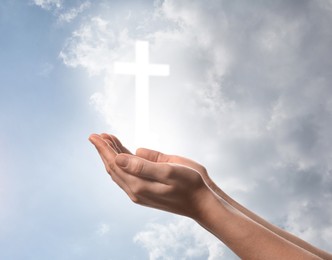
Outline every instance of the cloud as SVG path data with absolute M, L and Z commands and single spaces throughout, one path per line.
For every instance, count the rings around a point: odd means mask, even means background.
M 62 0 L 34 0 L 34 4 L 42 8 L 47 10 L 56 9 L 61 9 L 63 4 Z
M 53 70 L 54 69 L 54 65 L 50 63 L 46 62 L 42 64 L 39 73 L 38 71 L 38 75 L 39 75 L 43 77 L 48 77 Z
M 188 219 L 181 218 L 166 224 L 151 223 L 147 225 L 146 229 L 135 235 L 134 240 L 137 243 L 143 246 L 149 253 L 149 260 L 160 259 L 207 259 L 211 260 L 216 259 L 221 259 L 224 255 L 224 249 L 221 243 L 209 233 L 201 228 L 198 224 Z
M 109 233 L 110 229 L 110 226 L 109 225 L 105 223 L 101 223 L 98 228 L 97 230 L 97 234 L 100 236 L 104 236 L 105 234 Z
M 67 66 L 83 68 L 91 75 L 104 77 L 104 91 L 99 91 L 91 97 L 91 102 L 106 120 L 112 130 L 119 132 L 130 143 L 128 136 L 132 135 L 134 110 L 134 83 L 132 77 L 116 76 L 113 72 L 113 62 L 118 61 L 134 61 L 134 43 L 136 39 L 150 41 L 150 57 L 153 62 L 170 64 L 170 77 L 161 79 L 152 78 L 150 82 L 151 96 L 151 130 L 154 140 L 151 145 L 158 149 L 168 152 L 184 154 L 201 162 L 207 166 L 211 175 L 233 196 L 270 220 L 296 233 L 317 245 L 330 251 L 331 224 L 332 146 L 330 135 L 332 128 L 331 54 L 332 36 L 330 29 L 332 21 L 330 2 L 324 1 L 298 3 L 286 1 L 277 1 L 272 3 L 211 1 L 207 4 L 201 1 L 167 0 L 155 5 L 155 11 L 147 15 L 140 12 L 121 18 L 95 17 L 87 21 L 71 34 L 59 56 Z M 152 233 L 158 229 L 167 235 L 167 229 L 157 225 Z M 159 254 L 155 247 L 149 247 L 151 254 Z
M 321 201 L 314 203 L 313 201 L 306 199 L 300 198 L 292 202 L 292 209 L 287 217 L 286 226 L 290 231 L 306 240 L 311 241 L 315 241 L 315 244 L 320 245 L 321 247 L 329 249 L 332 235 L 332 231 L 331 210 L 329 210 L 332 206 L 331 200 L 323 198 Z M 330 181 L 328 187 L 331 188 L 331 183 Z M 317 214 L 319 211 L 319 219 Z
M 63 25 L 65 23 L 69 23 L 76 19 L 79 15 L 91 7 L 91 2 L 89 1 L 85 1 L 76 6 L 69 9 L 64 3 L 62 0 L 34 0 L 33 3 L 34 4 L 48 11 L 52 12 L 55 17 L 57 18 L 57 22 L 59 25 Z
M 59 14 L 58 18 L 58 22 L 61 23 L 70 22 L 75 19 L 78 15 L 87 9 L 91 6 L 91 4 L 88 0 L 87 2 L 84 2 L 77 7 L 73 8 L 72 8 L 66 12 Z
M 92 17 L 88 23 L 84 24 L 77 30 L 73 32 L 71 37 L 66 41 L 64 49 L 60 52 L 59 56 L 67 66 L 75 68 L 77 67 L 81 67 L 87 70 L 90 75 L 98 75 L 102 73 L 106 73 L 112 70 L 113 62 L 119 54 L 116 54 L 123 48 L 120 43 L 125 42 L 127 38 L 126 31 L 114 31 L 109 22 L 109 21 L 99 17 Z

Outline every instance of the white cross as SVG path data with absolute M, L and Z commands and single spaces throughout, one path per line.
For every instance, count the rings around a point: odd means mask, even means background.
M 149 43 L 145 41 L 136 41 L 136 48 L 135 50 L 136 62 L 132 63 L 114 62 L 114 72 L 118 74 L 135 75 L 136 99 L 136 120 L 135 124 L 136 130 L 136 145 L 138 141 L 142 142 L 148 140 L 149 128 L 149 76 L 169 76 L 169 65 L 163 64 L 149 64 Z

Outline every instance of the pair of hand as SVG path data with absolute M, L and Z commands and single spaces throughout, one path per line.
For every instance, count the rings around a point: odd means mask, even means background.
M 138 204 L 163 210 L 197 219 L 204 211 L 207 197 L 211 196 L 212 192 L 208 186 L 212 182 L 209 178 L 205 168 L 192 160 L 177 156 L 171 155 L 166 155 L 159 152 L 143 148 L 138 149 L 135 156 L 122 145 L 120 141 L 114 136 L 106 134 L 92 134 L 89 139 L 95 146 L 99 153 L 103 161 L 107 171 L 115 182 L 125 191 L 132 201 Z

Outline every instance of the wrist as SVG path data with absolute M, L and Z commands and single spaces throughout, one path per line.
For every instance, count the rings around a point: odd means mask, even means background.
M 230 215 L 230 206 L 224 199 L 217 195 L 214 191 L 207 187 L 207 188 L 204 192 L 204 196 L 201 195 L 199 206 L 196 213 L 192 218 L 201 225 L 205 227 L 212 225 L 209 223 L 216 223 L 215 220 L 219 224 L 224 218 L 228 218 Z
M 250 231 L 244 227 L 248 220 L 244 215 L 234 208 L 226 201 L 217 194 L 211 190 L 206 196 L 205 200 L 199 214 L 195 216 L 194 220 L 207 230 L 213 234 L 223 242 L 226 244 L 230 245 L 230 238 L 236 238 L 237 241 L 242 241 L 246 239 L 250 235 Z

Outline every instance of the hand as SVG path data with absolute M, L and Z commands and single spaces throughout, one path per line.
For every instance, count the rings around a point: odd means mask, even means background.
M 223 191 L 215 184 L 209 176 L 207 171 L 205 167 L 194 161 L 190 159 L 183 157 L 175 155 L 168 155 L 157 151 L 144 148 L 140 148 L 136 150 L 136 155 L 152 162 L 161 163 L 174 163 L 189 167 L 199 172 L 206 184 L 215 192 L 220 195 L 225 195 Z M 128 149 L 124 147 L 116 136 L 103 133 L 101 136 L 104 140 L 114 147 L 118 153 L 125 153 L 132 154 Z
M 100 136 L 95 134 L 90 136 L 90 140 L 96 147 L 105 165 L 107 171 L 115 182 L 126 192 L 133 202 L 143 205 L 187 216 L 196 219 L 203 213 L 209 198 L 214 196 L 211 191 L 205 184 L 199 172 L 193 168 L 187 166 L 174 163 L 164 162 L 154 162 L 132 154 L 113 136 L 106 135 L 104 134 Z
M 164 154 L 160 152 L 144 148 L 140 148 L 136 150 L 136 155 L 147 160 L 158 163 L 174 163 L 189 167 L 199 172 L 206 184 L 215 192 L 220 196 L 224 196 L 225 194 L 212 180 L 209 176 L 207 171 L 205 167 L 194 161 L 190 159 L 183 157 L 175 155 L 170 155 Z

